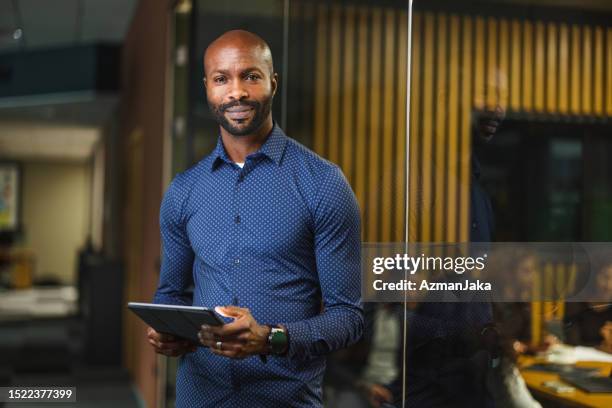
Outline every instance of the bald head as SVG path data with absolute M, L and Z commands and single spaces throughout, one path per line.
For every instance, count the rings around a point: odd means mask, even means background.
M 272 101 L 277 89 L 278 79 L 273 70 L 272 54 L 268 45 L 258 35 L 242 30 L 233 30 L 222 35 L 209 45 L 204 55 L 204 82 L 208 104 L 222 130 L 221 132 L 235 137 L 261 135 L 266 136 L 273 126 L 271 111 Z
M 223 59 L 231 54 L 242 53 L 265 65 L 268 69 L 270 75 L 274 74 L 272 54 L 269 46 L 262 38 L 255 34 L 244 30 L 232 30 L 223 34 L 212 42 L 207 48 L 204 54 L 204 70 L 205 78 L 209 74 L 211 69 L 217 65 L 216 62 Z

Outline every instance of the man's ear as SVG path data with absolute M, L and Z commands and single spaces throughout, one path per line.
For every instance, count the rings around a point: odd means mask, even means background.
M 274 72 L 271 78 L 272 92 L 272 96 L 274 96 L 277 90 L 278 86 L 278 74 Z
M 204 75 L 203 80 L 204 87 L 206 90 L 207 86 L 207 83 L 206 78 Z

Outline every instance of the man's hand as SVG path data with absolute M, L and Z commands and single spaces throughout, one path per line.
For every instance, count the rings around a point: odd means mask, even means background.
M 513 343 L 513 349 L 518 355 L 527 353 L 529 349 L 529 346 L 525 343 L 518 340 L 515 340 Z
M 196 351 L 197 345 L 190 341 L 182 340 L 170 335 L 156 332 L 153 328 L 149 327 L 147 330 L 147 335 L 149 342 L 154 348 L 157 353 L 172 357 L 179 356 L 188 353 Z
M 248 309 L 235 306 L 228 306 L 224 307 L 216 307 L 215 310 L 224 317 L 234 318 L 233 322 L 220 326 L 209 326 L 203 325 L 201 331 L 197 334 L 201 342 L 204 346 L 208 346 L 213 353 L 231 358 L 242 359 L 253 355 L 268 354 L 268 347 L 267 342 L 270 329 L 268 326 L 259 325 L 253 317 Z
M 603 339 L 600 347 L 604 352 L 612 353 L 612 321 L 608 321 L 600 328 L 600 333 Z
M 366 388 L 366 393 L 368 400 L 373 407 L 378 408 L 384 403 L 392 403 L 393 397 L 391 391 L 387 388 L 379 384 L 368 384 Z

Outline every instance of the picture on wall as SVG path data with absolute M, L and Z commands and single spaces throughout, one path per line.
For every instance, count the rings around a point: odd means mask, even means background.
M 19 214 L 19 167 L 15 164 L 0 163 L 0 231 L 12 230 L 16 230 L 18 226 Z

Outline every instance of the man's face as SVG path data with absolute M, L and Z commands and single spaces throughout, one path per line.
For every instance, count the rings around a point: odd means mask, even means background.
M 481 112 L 476 115 L 476 128 L 478 137 L 477 142 L 488 143 L 493 138 L 505 117 L 505 109 L 498 105 L 493 109 L 487 109 Z
M 528 256 L 521 260 L 521 261 L 518 265 L 516 273 L 516 280 L 518 284 L 522 287 L 530 288 L 533 284 L 534 275 L 537 273 L 537 259 L 533 256 Z
M 598 295 L 602 295 L 608 297 L 612 294 L 612 264 L 604 267 L 597 273 L 596 280 L 598 291 Z
M 208 105 L 216 120 L 227 132 L 235 136 L 242 136 L 252 134 L 261 127 L 270 114 L 273 97 L 277 87 L 277 75 L 271 73 L 271 69 L 259 48 L 239 45 L 223 45 L 214 48 L 207 53 L 205 63 L 205 82 Z
M 476 113 L 475 120 L 476 134 L 477 136 L 476 143 L 488 143 L 497 133 L 506 115 L 508 94 L 508 86 L 507 75 L 497 69 L 492 76 L 488 74 L 485 86 L 482 90 L 483 93 L 474 96 L 477 101 L 477 105 L 481 107 L 481 112 Z M 489 99 L 493 99 L 494 103 Z M 488 99 L 489 103 L 485 103 Z

